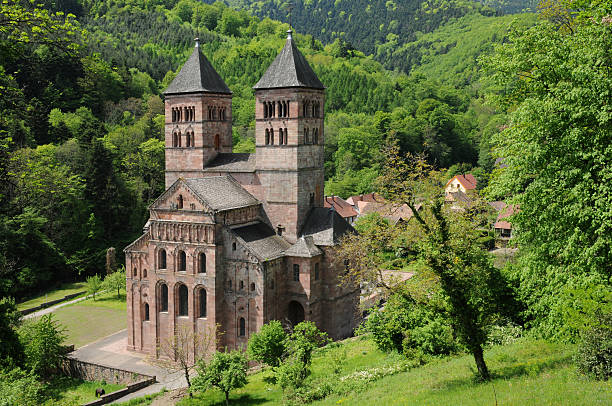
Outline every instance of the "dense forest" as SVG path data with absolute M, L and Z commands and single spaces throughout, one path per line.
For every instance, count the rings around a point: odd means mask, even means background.
M 0 294 L 22 297 L 56 281 L 99 272 L 103 267 L 106 248 L 113 246 L 119 250 L 138 235 L 147 217 L 147 205 L 163 190 L 163 101 L 160 95 L 192 51 L 194 37 L 202 38 L 202 49 L 234 93 L 233 108 L 235 152 L 253 152 L 254 107 L 253 86 L 282 47 L 289 25 L 266 18 L 260 19 L 217 2 L 211 5 L 192 0 L 161 1 L 83 1 L 47 2 L 42 9 L 29 4 L 12 3 L 2 6 L 3 18 L 9 21 L 13 12 L 29 15 L 31 25 L 3 26 L 0 47 L 2 58 L 0 77 L 3 89 L 0 124 L 2 139 L 2 188 L 0 260 L 2 276 Z M 296 41 L 327 88 L 326 113 L 326 193 L 345 196 L 371 191 L 380 166 L 382 145 L 398 142 L 403 152 L 426 153 L 435 166 L 460 170 L 478 166 L 474 173 L 484 179 L 493 166 L 487 141 L 498 129 L 502 117 L 482 102 L 481 94 L 453 79 L 433 80 L 427 72 L 411 75 L 390 72 L 374 59 L 340 41 L 325 45 L 313 36 L 297 34 Z M 506 20 L 497 23 L 496 17 L 471 16 L 481 31 L 481 43 L 491 48 L 490 40 L 503 40 Z M 463 66 L 466 76 L 477 71 L 474 54 Z M 439 46 L 434 32 L 431 38 L 422 39 L 422 49 Z
M 348 51 L 356 49 L 368 55 L 372 55 L 388 69 L 409 72 L 423 62 L 423 55 L 430 53 L 445 54 L 461 42 L 452 42 L 455 38 L 445 38 L 444 43 L 436 46 L 421 40 L 423 35 L 429 34 L 466 16 L 475 17 L 489 17 L 535 9 L 536 2 L 528 0 L 494 1 L 450 0 L 412 0 L 408 1 L 378 0 L 374 1 L 366 0 L 302 0 L 296 1 L 274 0 L 227 0 L 228 4 L 239 9 L 244 9 L 257 16 L 266 17 L 285 22 L 291 21 L 295 28 L 320 40 L 325 44 L 334 43 Z M 210 4 L 216 0 L 204 0 Z

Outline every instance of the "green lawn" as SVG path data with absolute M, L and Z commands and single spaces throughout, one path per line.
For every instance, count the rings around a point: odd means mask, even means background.
M 96 300 L 89 299 L 60 308 L 53 312 L 55 319 L 59 321 L 66 329 L 66 344 L 73 344 L 77 348 L 112 334 L 123 329 L 127 328 L 127 316 L 125 295 L 121 295 L 121 299 L 117 299 L 116 292 L 96 295 Z
M 86 403 L 96 399 L 95 392 L 96 388 L 103 388 L 106 394 L 110 393 L 125 387 L 125 385 L 113 384 L 109 384 L 102 382 L 88 382 L 64 376 L 58 376 L 51 381 L 47 389 L 47 394 L 48 400 L 43 404 L 44 406 L 67 405 L 77 405 Z
M 67 295 L 75 293 L 86 290 L 85 282 L 78 282 L 63 285 L 58 289 L 53 290 L 39 296 L 30 300 L 17 304 L 18 310 L 23 310 L 34 307 L 38 306 L 47 301 L 50 301 L 62 298 Z
M 435 360 L 426 365 L 357 386 L 360 390 L 340 395 L 332 395 L 312 405 L 480 405 L 484 406 L 495 405 L 495 396 L 499 405 L 612 405 L 612 382 L 597 382 L 577 374 L 571 359 L 574 347 L 540 341 L 523 339 L 513 345 L 488 349 L 485 356 L 494 378 L 490 383 L 478 383 L 475 379 L 472 356 L 464 355 Z M 377 350 L 370 339 L 353 339 L 318 353 L 313 360 L 313 379 L 317 380 L 326 375 L 330 376 L 333 384 L 353 372 L 396 365 L 401 358 L 397 355 L 386 355 Z M 250 375 L 247 387 L 231 393 L 232 405 L 270 405 L 282 403 L 282 391 L 277 387 L 263 381 L 268 372 Z M 224 398 L 220 391 L 210 390 L 191 399 L 184 398 L 179 405 L 224 405 Z M 337 376 L 333 377 L 333 369 L 339 353 L 346 351 L 346 359 Z

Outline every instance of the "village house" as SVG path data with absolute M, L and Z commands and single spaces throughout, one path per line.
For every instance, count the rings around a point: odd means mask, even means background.
M 354 207 L 346 201 L 338 196 L 326 196 L 324 199 L 324 207 L 329 208 L 334 210 L 350 224 L 353 224 L 356 219 L 358 214 Z
M 290 30 L 284 47 L 255 87 L 256 154 L 232 154 L 232 93 L 201 51 L 197 41 L 193 52 L 165 92 L 165 138 L 166 190 L 150 207 L 150 216 L 143 235 L 126 248 L 128 333 L 128 349 L 155 355 L 158 342 L 171 338 L 179 327 L 197 333 L 218 325 L 222 333 L 218 348 L 245 348 L 250 336 L 271 320 L 280 320 L 288 326 L 304 320 L 312 321 L 336 340 L 352 335 L 357 322 L 359 293 L 358 286 L 339 286 L 337 275 L 345 269 L 334 261 L 334 249 L 343 235 L 355 231 L 338 212 L 324 205 L 324 108 L 325 89 L 297 47 Z

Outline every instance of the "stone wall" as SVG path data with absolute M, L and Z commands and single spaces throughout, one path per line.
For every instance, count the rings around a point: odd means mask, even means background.
M 108 383 L 130 385 L 136 383 L 140 383 L 144 381 L 150 382 L 149 384 L 156 382 L 156 377 L 137 373 L 130 371 L 124 370 L 86 362 L 72 358 L 65 357 L 60 368 L 64 374 L 77 379 L 81 379 L 87 381 L 105 381 Z
M 154 383 L 156 379 L 152 378 L 139 381 L 129 385 L 125 388 L 101 396 L 100 398 L 88 403 L 87 403 L 82 406 L 96 406 L 106 404 L 112 402 L 125 396 L 136 391 L 148 386 Z

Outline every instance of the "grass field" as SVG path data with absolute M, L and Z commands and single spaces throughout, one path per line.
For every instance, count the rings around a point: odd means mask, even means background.
M 49 398 L 43 405 L 45 406 L 60 405 L 77 405 L 86 403 L 96 399 L 95 392 L 96 388 L 103 388 L 106 394 L 110 393 L 125 387 L 125 385 L 113 384 L 109 384 L 102 382 L 88 382 L 64 376 L 58 376 L 49 383 L 47 390 L 47 394 Z
M 612 382 L 600 382 L 591 380 L 577 373 L 571 359 L 574 347 L 525 339 L 516 343 L 502 347 L 495 347 L 486 351 L 485 357 L 494 378 L 490 383 L 479 383 L 475 378 L 473 357 L 466 355 L 437 359 L 423 366 L 363 384 L 358 391 L 329 396 L 312 405 L 482 405 L 498 405 L 612 405 Z M 386 355 L 377 350 L 370 339 L 352 339 L 341 345 L 319 352 L 313 360 L 313 374 L 310 379 L 316 380 L 327 374 L 333 383 L 354 372 L 384 367 L 399 363 L 399 355 Z M 283 392 L 276 386 L 267 384 L 264 380 L 269 371 L 249 376 L 249 383 L 245 388 L 232 392 L 232 405 L 266 405 L 281 404 Z M 224 397 L 220 391 L 210 390 L 191 399 L 184 398 L 179 405 L 224 405 Z M 337 376 L 333 376 L 334 362 L 339 358 L 337 353 L 346 351 L 346 360 L 342 365 Z
M 95 341 L 123 329 L 127 328 L 127 319 L 125 295 L 121 295 L 121 299 L 117 299 L 116 292 L 112 293 L 97 294 L 95 302 L 92 298 L 77 303 L 60 308 L 53 312 L 55 319 L 59 321 L 66 329 L 66 344 L 74 344 L 76 348 Z
M 39 296 L 30 300 L 17 304 L 18 310 L 22 310 L 32 308 L 40 305 L 45 302 L 63 298 L 64 296 L 86 290 L 85 282 L 78 282 L 63 285 L 58 289 L 53 290 Z

